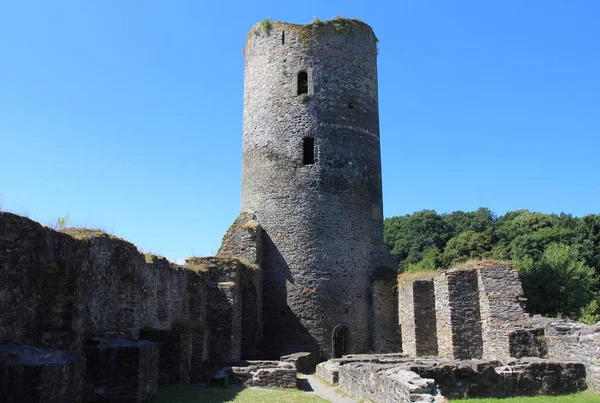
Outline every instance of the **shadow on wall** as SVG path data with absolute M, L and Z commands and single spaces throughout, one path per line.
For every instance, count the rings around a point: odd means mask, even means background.
M 281 356 L 299 352 L 312 352 L 321 355 L 321 349 L 316 339 L 312 336 L 289 306 L 287 300 L 287 281 L 294 283 L 289 266 L 267 233 L 263 231 L 263 243 L 265 260 L 263 266 L 263 327 L 264 341 L 261 349 L 265 359 L 277 359 Z

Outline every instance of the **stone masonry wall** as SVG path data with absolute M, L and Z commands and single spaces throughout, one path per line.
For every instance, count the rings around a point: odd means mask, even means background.
M 483 359 L 501 359 L 512 356 L 510 349 L 509 332 L 514 329 L 514 324 L 525 319 L 526 315 L 521 304 L 524 300 L 522 287 L 518 274 L 514 265 L 496 261 L 484 261 L 474 264 L 478 278 L 478 283 L 480 307 L 482 325 Z
M 262 273 L 260 269 L 263 263 L 263 248 L 262 229 L 254 214 L 246 213 L 240 213 L 223 238 L 221 247 L 217 253 L 217 257 L 236 258 L 243 262 L 245 266 L 240 278 L 240 294 L 242 309 L 241 352 L 241 359 L 256 359 L 262 356 L 261 344 L 263 337 L 262 303 L 263 299 L 262 288 Z
M 415 279 L 408 275 L 404 275 L 400 277 L 399 308 L 401 312 L 401 322 L 403 346 L 403 352 L 408 353 L 410 357 L 425 356 L 434 356 L 438 354 L 438 348 L 434 283 L 432 278 L 419 278 Z
M 407 354 L 411 357 L 417 357 L 416 342 L 415 313 L 415 309 L 413 293 L 413 281 L 403 281 L 401 276 L 399 283 L 398 299 L 399 309 L 399 316 L 402 338 L 402 352 Z
M 126 339 L 139 339 L 141 329 L 165 330 L 185 329 L 186 338 L 191 337 L 191 345 L 182 341 L 178 347 L 165 345 L 164 347 L 181 349 L 181 360 L 177 377 L 187 379 L 191 370 L 193 382 L 198 380 L 193 373 L 200 373 L 210 355 L 226 355 L 234 359 L 240 358 L 242 321 L 240 289 L 249 289 L 248 317 L 259 318 L 261 297 L 260 290 L 260 272 L 251 264 L 245 264 L 234 258 L 213 258 L 205 262 L 190 260 L 183 266 L 173 264 L 161 257 L 141 254 L 131 243 L 99 231 L 86 229 L 67 229 L 61 232 L 55 231 L 26 218 L 4 212 L 0 216 L 0 334 L 0 344 L 16 343 L 70 352 L 73 357 L 82 356 L 86 341 L 96 335 L 109 335 Z M 209 340 L 209 328 L 222 318 L 220 309 L 231 309 L 229 345 L 222 344 L 217 331 Z M 255 350 L 260 337 L 260 326 L 254 323 L 254 336 L 250 342 Z M 169 362 L 171 368 L 177 367 L 177 363 Z M 213 284 L 209 285 L 209 275 Z
M 529 325 L 537 328 L 541 328 L 545 330 L 545 334 L 544 341 L 546 342 L 548 355 L 549 359 L 581 362 L 585 365 L 587 373 L 587 383 L 588 387 L 596 392 L 600 392 L 600 323 L 593 325 L 588 325 L 581 323 L 568 320 L 562 320 L 550 318 L 544 318 L 537 316 L 529 320 Z
M 350 330 L 350 351 L 367 351 L 372 347 L 370 294 L 370 276 L 376 268 L 388 261 L 383 241 L 383 224 L 377 84 L 377 44 L 372 29 L 362 22 L 346 20 L 315 26 L 273 22 L 266 31 L 259 23 L 250 31 L 245 49 L 244 116 L 241 211 L 255 214 L 263 230 L 264 258 L 263 276 L 264 284 L 263 320 L 264 324 L 265 354 L 270 358 L 301 351 L 331 354 L 331 334 L 336 325 L 346 325 Z M 298 93 L 298 78 L 300 71 L 308 75 L 308 95 L 301 97 Z M 304 163 L 304 139 L 312 139 L 314 155 L 312 163 Z
M 443 272 L 435 277 L 437 284 L 436 289 L 436 312 L 448 311 L 450 315 L 439 315 L 438 320 L 438 343 L 443 346 L 440 350 L 440 355 L 458 359 L 465 359 L 482 358 L 483 350 L 483 344 L 481 328 L 481 320 L 479 304 L 478 278 L 476 270 L 452 269 Z M 447 323 L 440 323 L 443 319 Z M 447 343 L 451 340 L 451 344 Z
M 438 346 L 438 355 L 441 357 L 446 357 L 450 358 L 454 357 L 453 344 L 453 331 L 451 317 L 451 313 L 449 297 L 449 290 L 445 272 L 442 272 L 435 275 L 434 280 L 435 309 L 437 322 L 436 327 Z
M 131 243 L 97 231 L 81 229 L 58 232 L 42 226 L 31 220 L 8 213 L 0 213 L 0 298 L 3 308 L 0 314 L 0 341 L 9 342 L 16 341 L 33 345 L 81 353 L 83 341 L 95 334 L 117 333 L 128 337 L 137 338 L 142 327 L 162 329 L 170 329 L 175 323 L 190 322 L 197 328 L 205 324 L 204 308 L 197 305 L 205 305 L 205 273 L 172 264 L 164 259 L 140 254 Z M 190 315 L 191 303 L 201 316 Z
M 209 342 L 209 359 L 213 361 L 232 361 L 239 360 L 241 356 L 241 339 L 242 317 L 240 287 L 240 276 L 243 266 L 239 260 L 228 258 L 206 257 L 196 257 L 186 259 L 186 263 L 196 266 L 204 266 L 208 273 L 207 293 L 207 317 L 211 320 L 207 322 Z
M 371 332 L 373 336 L 373 345 L 372 350 L 381 353 L 401 352 L 402 348 L 402 339 L 400 331 L 398 312 L 398 300 L 396 272 L 391 270 L 384 271 L 378 275 L 373 276 L 371 280 L 372 310 L 372 315 L 373 327 Z

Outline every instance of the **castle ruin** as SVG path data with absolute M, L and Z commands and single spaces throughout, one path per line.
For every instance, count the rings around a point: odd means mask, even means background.
M 146 401 L 156 393 L 157 383 L 186 382 L 196 383 L 234 379 L 246 385 L 295 387 L 296 370 L 306 371 L 320 361 L 317 373 L 356 397 L 380 401 L 441 401 L 441 395 L 470 397 L 568 393 L 589 387 L 600 391 L 598 327 L 528 316 L 524 311 L 521 286 L 514 266 L 499 262 L 485 262 L 420 277 L 401 276 L 399 284 L 394 264 L 383 241 L 382 194 L 377 89 L 377 41 L 370 26 L 358 20 L 342 19 L 305 25 L 263 21 L 249 31 L 246 52 L 241 212 L 224 237 L 216 257 L 189 257 L 182 266 L 159 257 L 141 254 L 133 244 L 99 231 L 82 229 L 52 230 L 24 217 L 0 211 L 0 396 L 8 402 Z

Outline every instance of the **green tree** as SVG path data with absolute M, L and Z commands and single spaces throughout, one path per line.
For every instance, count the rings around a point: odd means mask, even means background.
M 525 294 L 528 299 L 527 304 L 528 310 L 533 313 L 554 315 L 561 313 L 571 318 L 578 318 L 583 308 L 588 306 L 597 296 L 598 281 L 592 268 L 588 267 L 580 258 L 575 248 L 563 244 L 553 243 L 546 247 L 542 256 L 538 260 L 528 256 L 517 262 Z
M 452 213 L 444 215 L 443 219 L 453 233 L 454 236 L 466 231 L 473 231 L 482 233 L 491 230 L 496 219 L 495 214 L 486 208 L 479 208 L 478 210 L 470 212 L 456 211 Z
M 422 210 L 411 215 L 407 215 L 400 217 L 387 218 L 384 223 L 384 240 L 390 248 L 392 255 L 398 260 L 400 271 L 403 271 L 410 264 L 415 264 L 422 260 L 426 252 L 432 248 L 443 249 L 448 239 L 451 238 L 448 228 L 442 217 L 432 210 Z
M 492 241 L 490 235 L 483 233 L 476 232 L 471 230 L 467 230 L 449 240 L 444 250 L 442 261 L 446 267 L 450 267 L 454 264 L 465 261 L 472 258 L 477 258 L 486 257 L 488 253 L 492 248 Z

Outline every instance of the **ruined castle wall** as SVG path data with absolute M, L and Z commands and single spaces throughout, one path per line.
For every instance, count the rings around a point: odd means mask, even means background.
M 403 346 L 403 351 L 412 357 L 423 356 L 434 356 L 438 354 L 438 347 L 434 282 L 432 278 L 426 278 L 412 279 L 406 276 L 402 276 L 400 281 L 401 285 L 399 292 L 399 309 L 401 312 L 401 322 Z
M 523 298 L 523 291 L 518 274 L 514 266 L 507 263 L 495 261 L 482 261 L 473 265 L 478 277 L 478 282 L 482 327 L 483 359 L 503 359 L 507 357 L 514 356 L 510 350 L 509 332 L 514 329 L 514 323 L 525 319 L 526 315 L 521 305 Z
M 481 358 L 483 353 L 483 347 L 477 271 L 470 269 L 451 269 L 438 274 L 435 279 L 436 310 L 438 314 L 438 320 L 437 324 L 439 355 L 459 359 L 466 359 Z
M 263 263 L 263 251 L 262 228 L 254 214 L 243 212 L 236 219 L 223 238 L 222 244 L 217 254 L 218 257 L 239 259 L 243 264 L 240 280 L 240 294 L 242 310 L 241 359 L 256 359 L 262 356 L 261 348 L 263 327 L 262 314 L 262 305 L 263 299 L 262 288 L 262 273 L 260 269 Z
M 264 336 L 272 357 L 300 351 L 323 351 L 330 356 L 332 329 L 339 324 L 347 325 L 351 332 L 351 351 L 367 351 L 371 348 L 369 295 L 371 274 L 384 260 L 380 152 L 377 92 L 376 39 L 369 25 L 356 21 L 344 21 L 336 28 L 333 23 L 305 26 L 275 22 L 267 28 L 258 23 L 249 34 L 246 49 L 241 211 L 255 213 L 264 231 Z M 304 138 L 314 139 L 314 162 L 304 164 Z M 298 97 L 298 75 L 303 70 L 308 76 L 308 97 Z
M 417 357 L 416 342 L 415 313 L 415 309 L 413 291 L 413 285 L 412 281 L 400 281 L 398 293 L 399 316 L 402 338 L 402 352 L 408 354 L 409 357 Z
M 137 339 L 141 328 L 171 329 L 177 323 L 184 323 L 196 329 L 205 328 L 206 283 L 204 272 L 175 265 L 162 258 L 141 255 L 131 243 L 97 231 L 81 229 L 58 232 L 25 218 L 9 213 L 0 213 L 0 296 L 3 308 L 0 314 L 0 341 L 27 343 L 35 346 L 67 350 L 80 355 L 82 343 L 92 335 L 112 333 Z
M 380 353 L 389 353 L 402 351 L 402 340 L 399 323 L 398 308 L 397 282 L 395 272 L 390 271 L 390 275 L 386 276 L 379 276 L 372 279 L 371 286 L 372 299 L 373 341 L 373 351 Z
M 413 297 L 415 317 L 416 352 L 417 356 L 434 356 L 438 354 L 436 323 L 435 298 L 433 280 L 422 280 L 413 282 Z
M 450 358 L 454 357 L 453 346 L 453 331 L 451 318 L 450 299 L 449 301 L 450 295 L 445 272 L 441 272 L 436 275 L 434 279 L 435 310 L 436 312 L 436 329 L 438 344 L 438 355 L 442 357 L 446 357 Z
M 209 257 L 189 258 L 185 262 L 205 266 L 208 274 L 207 293 L 207 304 L 209 359 L 216 361 L 232 361 L 239 360 L 241 356 L 241 341 L 242 319 L 240 284 L 240 277 L 243 265 L 236 259 Z
M 557 360 L 581 362 L 585 365 L 587 374 L 586 380 L 588 387 L 596 392 L 600 392 L 600 323 L 593 325 L 589 325 L 569 320 L 563 320 L 552 318 L 545 318 L 537 316 L 528 321 L 531 327 L 544 329 L 545 333 L 544 340 L 547 346 L 548 359 Z

